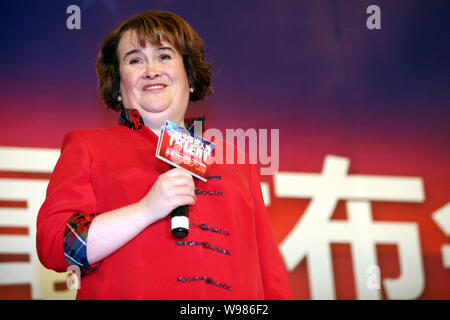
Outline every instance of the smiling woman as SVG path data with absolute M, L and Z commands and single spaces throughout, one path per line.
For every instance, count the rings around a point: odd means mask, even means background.
M 132 42 L 124 41 L 135 47 L 133 53 L 149 45 L 157 47 L 163 47 L 162 42 L 169 44 L 169 48 L 182 58 L 186 74 L 193 92 L 189 96 L 189 101 L 198 101 L 212 93 L 211 81 L 212 77 L 210 70 L 211 64 L 205 61 L 206 46 L 201 38 L 186 21 L 174 14 L 166 12 L 152 12 L 152 14 L 144 13 L 127 20 L 118 25 L 103 42 L 97 61 L 97 74 L 99 78 L 99 89 L 103 101 L 110 109 L 120 111 L 122 107 L 121 103 L 117 99 L 119 95 L 120 85 L 119 62 L 118 47 L 123 35 L 129 31 L 126 38 Z
M 189 83 L 181 55 L 167 42 L 162 40 L 160 45 L 153 45 L 149 42 L 141 43 L 138 39 L 135 31 L 127 30 L 120 39 L 117 52 L 119 62 L 120 82 L 120 94 L 123 107 L 129 109 L 133 107 L 139 111 L 146 125 L 157 133 L 166 119 L 184 127 L 184 117 L 189 101 Z
M 120 112 L 119 124 L 111 128 L 73 131 L 68 133 L 63 140 L 61 155 L 51 177 L 45 200 L 38 215 L 37 226 L 37 249 L 40 260 L 48 268 L 62 272 L 75 266 L 81 270 L 81 289 L 77 295 L 77 299 L 280 299 L 292 297 L 285 269 L 272 234 L 255 166 L 247 164 L 214 164 L 210 170 L 211 182 L 195 181 L 187 170 L 180 168 L 170 169 L 169 165 L 155 157 L 159 131 L 166 119 L 193 130 L 192 123 L 184 119 L 189 102 L 200 100 L 212 92 L 210 65 L 204 59 L 205 45 L 195 31 L 182 19 L 173 13 L 152 11 L 138 15 L 120 24 L 103 42 L 97 61 L 100 97 L 108 107 Z M 184 241 L 173 241 L 168 214 L 180 206 L 188 206 L 193 227 Z

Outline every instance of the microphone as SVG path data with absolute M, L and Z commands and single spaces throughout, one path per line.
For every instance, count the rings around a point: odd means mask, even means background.
M 179 239 L 183 238 L 187 236 L 189 232 L 189 224 L 188 209 L 188 205 L 184 205 L 174 209 L 171 213 L 171 225 L 172 235 L 177 238 Z M 172 166 L 171 165 L 171 169 L 176 167 Z
M 187 236 L 189 232 L 189 226 L 188 209 L 188 205 L 184 205 L 179 207 L 178 207 L 172 211 L 171 216 L 171 228 L 173 236 L 179 239 L 183 238 Z
M 171 165 L 171 168 L 178 167 L 182 167 L 190 172 L 190 174 L 206 183 L 208 178 L 213 159 L 215 144 L 171 122 L 167 119 L 161 129 L 155 156 L 159 159 Z M 174 209 L 171 213 L 171 229 L 173 236 L 180 239 L 186 237 L 189 232 L 189 228 L 188 205 L 184 205 Z

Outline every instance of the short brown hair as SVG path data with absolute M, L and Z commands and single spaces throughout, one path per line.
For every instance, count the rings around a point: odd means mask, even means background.
M 202 99 L 213 92 L 211 85 L 212 75 L 210 69 L 213 64 L 205 62 L 205 53 L 207 49 L 203 41 L 200 37 L 188 23 L 176 14 L 170 12 L 154 11 L 149 11 L 135 16 L 120 23 L 106 38 L 103 42 L 96 63 L 96 70 L 98 78 L 98 87 L 101 99 L 109 108 L 116 111 L 120 111 L 122 107 L 121 103 L 117 99 L 119 94 L 120 84 L 119 61 L 117 55 L 117 47 L 122 36 L 127 30 L 135 30 L 140 46 L 145 47 L 146 40 L 153 45 L 161 45 L 162 40 L 168 41 L 182 55 L 185 68 L 190 85 L 194 90 L 190 94 L 189 101 L 198 101 Z

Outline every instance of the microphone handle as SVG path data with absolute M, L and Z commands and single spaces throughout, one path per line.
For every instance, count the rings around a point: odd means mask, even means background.
M 171 227 L 173 236 L 180 239 L 185 237 L 188 235 L 189 229 L 188 206 L 189 205 L 184 205 L 174 209 L 171 214 Z
M 185 237 L 188 235 L 189 229 L 188 206 L 189 205 L 184 205 L 174 209 L 171 213 L 171 228 L 173 236 L 180 239 Z M 175 168 L 172 164 L 171 169 Z

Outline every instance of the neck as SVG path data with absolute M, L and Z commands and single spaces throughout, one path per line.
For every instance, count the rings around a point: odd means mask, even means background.
M 162 121 L 156 123 L 150 122 L 150 123 L 143 117 L 144 122 L 145 126 L 149 128 L 151 130 L 159 135 L 161 128 L 164 124 L 166 120 L 168 120 L 176 124 L 181 127 L 185 128 L 186 129 L 184 121 L 184 119 L 180 121 L 175 121 L 172 119 L 166 119 Z
M 124 119 L 120 121 L 129 122 L 133 122 L 133 126 L 139 126 L 139 123 L 147 127 L 159 137 L 160 135 L 161 128 L 164 124 L 166 120 L 168 120 L 180 126 L 181 127 L 186 129 L 184 117 L 184 113 L 181 118 L 179 117 L 174 117 L 169 115 L 165 116 L 154 114 L 150 115 L 140 111 L 139 109 L 129 108 L 124 108 L 126 111 L 131 109 L 131 113 L 128 111 L 123 115 Z M 134 121 L 138 120 L 137 125 Z
M 146 119 L 145 115 L 144 117 L 143 115 L 143 120 L 146 127 L 147 127 L 152 131 L 159 137 L 161 132 L 161 128 L 164 124 L 166 120 L 168 120 L 180 126 L 181 127 L 186 129 L 186 127 L 184 122 L 184 118 L 183 116 L 181 120 L 170 119 L 166 119 L 158 121 L 154 121 L 156 120 L 154 118 L 150 119 Z

